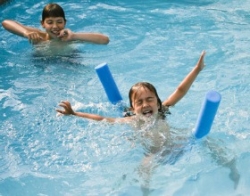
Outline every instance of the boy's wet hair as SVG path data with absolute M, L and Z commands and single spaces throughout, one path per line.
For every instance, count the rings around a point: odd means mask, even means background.
M 51 4 L 47 4 L 44 8 L 42 14 L 42 21 L 43 23 L 45 19 L 49 17 L 63 17 L 63 18 L 66 23 L 65 14 L 63 8 L 59 5 L 55 3 L 49 3 Z
M 141 82 L 134 84 L 131 88 L 129 92 L 129 96 L 130 108 L 133 108 L 132 102 L 132 98 L 135 93 L 141 88 L 145 88 L 154 93 L 157 99 L 157 104 L 159 105 L 159 109 L 158 110 L 159 114 L 162 119 L 165 119 L 166 115 L 166 114 L 170 114 L 168 107 L 163 106 L 162 103 L 162 102 L 158 95 L 156 88 L 151 84 L 147 82 Z M 131 112 L 130 110 L 129 114 L 127 113 L 126 112 L 125 116 L 130 116 Z

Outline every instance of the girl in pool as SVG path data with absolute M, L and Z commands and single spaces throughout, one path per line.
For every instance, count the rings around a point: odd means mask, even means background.
M 60 5 L 54 3 L 50 3 L 45 6 L 42 13 L 42 17 L 41 24 L 45 31 L 45 32 L 33 27 L 25 26 L 15 21 L 11 20 L 5 20 L 1 23 L 5 29 L 14 34 L 27 38 L 33 44 L 35 44 L 46 41 L 57 40 L 67 42 L 73 41 L 77 41 L 88 42 L 98 44 L 109 44 L 109 38 L 105 35 L 98 33 L 79 33 L 73 32 L 69 29 L 65 29 L 66 21 L 64 11 Z
M 184 79 L 177 88 L 165 101 L 161 102 L 161 101 L 155 88 L 152 84 L 145 82 L 140 82 L 132 86 L 129 92 L 130 110 L 132 114 L 127 117 L 121 118 L 116 118 L 106 117 L 95 114 L 86 113 L 74 111 L 71 106 L 71 104 L 67 101 L 63 101 L 58 105 L 64 108 L 64 110 L 57 109 L 57 113 L 58 112 L 65 115 L 73 115 L 85 118 L 99 121 L 104 120 L 111 122 L 118 122 L 122 123 L 135 122 L 139 122 L 135 124 L 140 127 L 146 121 L 153 120 L 164 119 L 169 107 L 175 105 L 187 92 L 197 76 L 204 67 L 205 65 L 204 63 L 205 51 L 203 51 L 200 56 L 199 60 L 195 66 L 191 71 Z
M 69 115 L 74 115 L 80 117 L 98 121 L 102 121 L 103 120 L 112 123 L 125 123 L 130 125 L 136 130 L 135 135 L 139 139 L 145 150 L 145 155 L 139 168 L 139 173 L 144 182 L 142 188 L 146 194 L 149 190 L 149 182 L 151 178 L 152 171 L 157 164 L 156 162 L 165 162 L 166 159 L 169 164 L 173 160 L 175 161 L 178 156 L 183 149 L 180 146 L 178 151 L 174 142 L 178 139 L 173 135 L 169 126 L 165 119 L 169 107 L 174 105 L 185 95 L 196 78 L 205 65 L 204 62 L 205 53 L 203 50 L 196 65 L 180 84 L 177 88 L 165 101 L 161 102 L 161 101 L 155 88 L 152 84 L 145 82 L 139 82 L 132 86 L 129 92 L 130 111 L 126 117 L 120 118 L 105 117 L 100 115 L 80 112 L 74 111 L 68 101 L 63 101 L 58 105 L 64 108 L 64 110 L 58 109 L 57 110 L 60 114 Z M 158 157 L 156 161 L 155 157 Z
M 132 86 L 129 92 L 130 110 L 132 115 L 128 115 L 128 117 L 118 118 L 106 117 L 95 114 L 86 113 L 74 111 L 68 101 L 63 101 L 58 105 L 64 108 L 65 110 L 57 109 L 57 112 L 66 115 L 74 115 L 80 117 L 98 121 L 104 120 L 111 123 L 127 123 L 133 126 L 140 133 L 142 140 L 141 140 L 146 151 L 140 170 L 141 174 L 145 180 L 144 189 L 147 193 L 148 190 L 150 177 L 155 166 L 154 162 L 154 158 L 157 157 L 158 161 L 163 162 L 174 163 L 179 156 L 183 153 L 183 149 L 185 145 L 186 141 L 179 142 L 185 138 L 174 136 L 165 120 L 165 117 L 168 112 L 168 108 L 174 105 L 183 98 L 198 75 L 205 65 L 204 63 L 205 51 L 203 51 L 200 56 L 199 60 L 195 66 L 179 85 L 177 88 L 165 101 L 161 102 L 156 90 L 152 84 L 145 82 L 139 82 Z M 226 157 L 223 149 L 216 145 L 211 140 L 207 140 L 206 143 L 218 163 L 230 169 L 230 177 L 234 183 L 235 188 L 237 187 L 240 177 L 236 167 L 235 158 L 230 160 Z

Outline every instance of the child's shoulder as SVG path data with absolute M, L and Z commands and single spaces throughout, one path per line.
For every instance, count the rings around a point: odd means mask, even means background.
M 162 112 L 166 115 L 171 114 L 169 107 L 171 106 L 166 106 L 162 105 Z

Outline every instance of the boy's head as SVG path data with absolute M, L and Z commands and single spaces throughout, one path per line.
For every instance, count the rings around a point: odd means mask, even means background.
M 65 14 L 63 9 L 60 5 L 53 3 L 49 3 L 51 4 L 47 4 L 44 8 L 42 14 L 42 23 L 44 22 L 46 18 L 51 17 L 62 17 L 66 23 L 66 21 Z
M 155 114 L 157 114 L 162 111 L 162 104 L 157 92 L 155 88 L 152 84 L 145 82 L 139 82 L 132 86 L 129 92 L 129 96 L 130 106 L 134 113 L 136 114 L 140 114 L 146 116 L 151 116 Z

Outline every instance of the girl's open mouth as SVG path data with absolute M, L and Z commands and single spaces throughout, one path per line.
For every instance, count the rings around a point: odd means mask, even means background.
M 153 113 L 152 110 L 147 110 L 142 112 L 143 115 L 148 117 L 152 116 Z

